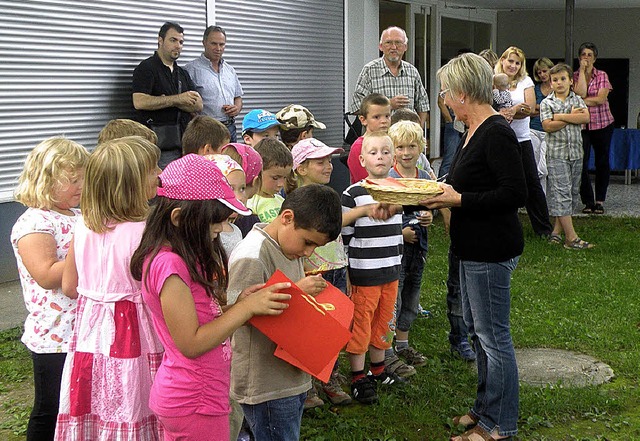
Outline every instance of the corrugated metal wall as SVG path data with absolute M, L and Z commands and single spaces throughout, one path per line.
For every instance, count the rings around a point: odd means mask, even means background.
M 181 65 L 201 54 L 201 35 L 206 25 L 206 0 L 158 1 L 122 0 L 8 0 L 3 3 L 3 25 L 0 29 L 0 39 L 3 43 L 3 55 L 0 67 L 0 202 L 12 200 L 12 193 L 27 154 L 40 141 L 50 136 L 64 135 L 90 148 L 95 146 L 97 134 L 106 122 L 113 118 L 130 117 L 133 111 L 130 94 L 131 74 L 136 65 L 157 47 L 157 31 L 164 21 L 176 21 L 185 28 L 185 47 L 179 61 Z M 331 145 L 341 145 L 343 136 L 344 50 L 343 0 L 301 0 L 297 1 L 269 0 L 208 0 L 214 3 L 216 23 L 227 29 L 228 41 L 225 57 L 237 70 L 245 92 L 243 112 L 238 120 L 250 109 L 263 108 L 275 112 L 290 103 L 302 104 L 310 109 L 318 119 L 327 125 L 327 130 L 316 132 L 316 136 Z
M 130 117 L 133 111 L 131 100 L 131 78 L 133 70 L 141 60 L 151 55 L 157 46 L 157 32 L 164 21 L 176 21 L 185 28 L 185 46 L 179 63 L 183 64 L 201 53 L 201 37 L 206 24 L 206 0 L 157 1 L 131 0 L 10 0 L 3 2 L 3 24 L 0 28 L 0 40 L 3 46 L 0 70 L 0 202 L 10 200 L 26 155 L 39 142 L 45 138 L 62 134 L 90 148 L 95 146 L 98 132 L 108 120 L 118 117 Z
M 263 108 L 274 113 L 290 103 L 305 105 L 319 121 L 327 125 L 327 130 L 316 130 L 314 135 L 330 145 L 341 146 L 343 137 L 344 79 L 344 0 L 303 0 L 293 1 L 271 0 L 216 0 L 215 5 L 215 24 L 222 26 L 227 33 L 227 45 L 224 57 L 237 71 L 245 93 L 243 111 L 238 120 L 238 128 L 245 113 L 256 108 Z

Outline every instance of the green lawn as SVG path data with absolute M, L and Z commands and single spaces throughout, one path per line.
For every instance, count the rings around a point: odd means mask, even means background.
M 512 326 L 515 347 L 549 347 L 572 350 L 593 356 L 610 365 L 616 376 L 609 384 L 584 388 L 567 388 L 560 384 L 544 387 L 520 386 L 520 440 L 640 440 L 640 394 L 638 388 L 640 373 L 640 219 L 580 218 L 575 220 L 576 229 L 581 237 L 596 244 L 596 249 L 581 251 L 570 251 L 533 237 L 527 218 L 523 217 L 527 245 L 512 281 Z M 467 364 L 450 356 L 447 337 L 449 327 L 446 315 L 446 255 L 449 242 L 439 217 L 430 231 L 430 250 L 423 282 L 422 305 L 433 312 L 432 318 L 417 318 L 411 333 L 412 344 L 430 358 L 406 386 L 381 391 L 379 404 L 371 406 L 353 405 L 336 408 L 328 405 L 307 412 L 303 419 L 302 440 L 445 440 L 453 433 L 448 424 L 452 416 L 466 412 L 474 397 L 476 376 Z M 30 361 L 15 329 L 0 333 L 0 400 L 3 412 L 0 416 L 0 439 L 22 439 L 30 403 Z M 347 364 L 344 358 L 341 365 L 347 374 Z

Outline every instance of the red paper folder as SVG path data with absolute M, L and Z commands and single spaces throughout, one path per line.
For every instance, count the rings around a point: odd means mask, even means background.
M 282 282 L 292 282 L 292 287 L 280 291 L 290 294 L 289 307 L 279 316 L 255 316 L 249 322 L 278 345 L 274 355 L 315 376 L 323 381 L 327 382 L 334 363 L 340 351 L 346 344 L 351 336 L 349 329 L 353 314 L 353 303 L 341 292 L 330 284 L 323 292 L 314 297 L 308 296 L 281 272 L 277 270 L 265 285 L 267 286 Z

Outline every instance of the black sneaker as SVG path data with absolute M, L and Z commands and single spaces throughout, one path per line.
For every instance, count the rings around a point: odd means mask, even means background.
M 376 383 L 382 385 L 387 385 L 402 384 L 408 381 L 404 378 L 399 376 L 395 373 L 391 373 L 384 371 L 379 375 L 373 375 L 370 370 L 367 376 Z
M 365 377 L 356 381 L 351 384 L 351 391 L 354 399 L 361 403 L 366 404 L 372 404 L 378 401 L 378 396 L 376 390 L 376 383 L 369 376 L 365 376 Z

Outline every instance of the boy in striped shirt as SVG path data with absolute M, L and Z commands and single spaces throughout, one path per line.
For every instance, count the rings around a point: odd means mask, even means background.
M 396 374 L 385 372 L 384 360 L 385 350 L 391 348 L 394 332 L 394 310 L 397 294 L 403 243 L 401 213 L 393 214 L 394 207 L 383 209 L 360 184 L 356 183 L 347 188 L 342 195 L 343 226 L 342 233 L 349 261 L 348 273 L 351 286 L 351 298 L 355 305 L 352 337 L 346 347 L 352 371 L 352 395 L 361 403 L 370 404 L 378 401 L 377 384 L 390 384 L 402 381 Z M 359 158 L 361 165 L 368 171 L 368 178 L 378 179 L 388 177 L 394 158 L 393 141 L 384 131 L 366 133 Z M 365 358 L 368 351 L 370 360 L 370 373 L 365 375 Z

